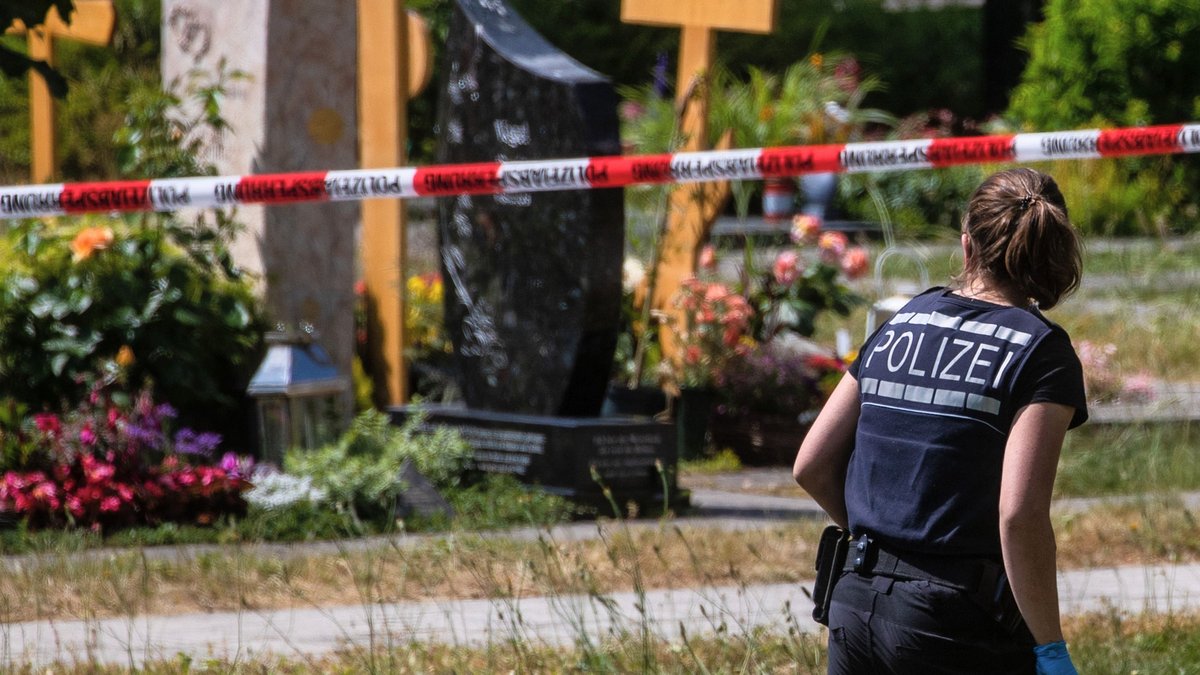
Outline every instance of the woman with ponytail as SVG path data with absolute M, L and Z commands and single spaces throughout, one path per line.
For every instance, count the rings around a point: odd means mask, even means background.
M 824 618 L 829 628 L 829 672 L 841 674 L 1028 673 L 1075 674 L 1061 630 L 1056 579 L 1056 548 L 1049 514 L 1052 490 L 1064 434 L 1087 419 L 1081 366 L 1066 332 L 1041 314 L 1077 288 L 1081 278 L 1080 244 L 1058 185 L 1046 174 L 1022 167 L 991 175 L 972 195 L 962 229 L 963 268 L 950 286 L 932 288 L 915 298 L 870 336 L 805 438 L 795 462 L 794 475 L 841 529 L 849 552 L 832 578 L 832 596 Z

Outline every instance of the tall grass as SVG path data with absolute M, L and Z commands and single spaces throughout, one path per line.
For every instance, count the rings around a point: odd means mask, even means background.
M 795 633 L 783 630 L 742 635 L 721 635 L 691 638 L 685 643 L 678 640 L 654 640 L 647 653 L 632 653 L 626 646 L 628 636 L 618 635 L 586 652 L 578 647 L 553 647 L 530 644 L 499 643 L 476 647 L 416 642 L 396 644 L 374 656 L 377 663 L 388 663 L 390 673 L 556 673 L 579 672 L 616 673 L 791 673 L 802 675 L 825 673 L 824 634 Z M 1068 618 L 1065 623 L 1073 659 L 1081 672 L 1091 675 L 1171 674 L 1190 675 L 1200 674 L 1200 617 L 1193 615 L 1127 614 L 1113 611 Z M 236 660 L 195 658 L 183 655 L 144 664 L 139 672 L 149 675 L 171 675 L 199 672 L 216 672 L 240 675 L 317 673 L 339 675 L 363 672 L 361 656 L 346 652 L 311 659 L 255 655 Z M 50 666 L 13 666 L 5 671 L 20 675 L 42 675 L 46 673 L 90 673 L 96 675 L 114 675 L 130 671 L 124 666 L 67 661 Z
M 1169 424 L 1087 424 L 1068 433 L 1063 450 L 1056 485 L 1058 496 L 1091 497 L 1119 494 L 1157 493 L 1200 490 L 1200 427 L 1185 422 Z

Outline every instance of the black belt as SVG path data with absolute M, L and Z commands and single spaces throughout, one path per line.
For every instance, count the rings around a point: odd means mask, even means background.
M 901 557 L 881 548 L 877 542 L 866 535 L 862 535 L 853 541 L 843 569 L 867 576 L 874 575 L 900 580 L 926 580 L 973 593 L 994 586 L 1004 569 L 1000 563 L 980 558 L 962 558 L 908 554 Z
M 1029 638 L 1022 616 L 1013 596 L 1002 563 L 988 559 L 922 555 L 906 553 L 900 557 L 885 550 L 867 535 L 862 535 L 854 540 L 842 570 L 866 576 L 879 576 L 899 580 L 924 580 L 962 590 L 1010 634 L 1016 634 L 1020 631 Z

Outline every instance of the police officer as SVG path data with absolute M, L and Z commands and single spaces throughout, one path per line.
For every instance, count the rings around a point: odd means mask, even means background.
M 1041 314 L 1078 287 L 1081 276 L 1080 244 L 1055 181 L 1043 173 L 1022 168 L 999 172 L 984 181 L 971 198 L 962 231 L 963 268 L 950 287 L 933 288 L 916 297 L 869 337 L 805 438 L 794 465 L 794 478 L 852 538 L 844 569 L 836 582 L 828 612 L 830 674 L 1034 673 L 1075 674 L 1061 631 L 1056 583 L 1056 552 L 1048 510 L 1064 433 L 1087 419 L 1081 366 L 1066 332 Z

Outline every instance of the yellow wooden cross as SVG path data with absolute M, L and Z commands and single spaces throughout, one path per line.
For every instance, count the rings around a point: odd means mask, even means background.
M 111 42 L 115 26 L 115 9 L 111 0 L 75 0 L 75 9 L 68 22 L 64 21 L 55 8 L 51 9 L 42 25 L 29 31 L 19 20 L 5 32 L 27 34 L 29 57 L 54 66 L 53 39 L 67 39 L 95 45 L 107 45 Z M 42 74 L 30 70 L 31 178 L 34 183 L 44 183 L 53 179 L 57 171 L 55 159 L 56 137 L 54 123 L 55 112 L 54 101 Z
M 358 0 L 359 102 L 360 163 L 363 169 L 401 167 L 406 163 L 407 125 L 407 102 L 428 84 L 431 75 L 429 34 L 427 26 L 417 14 L 406 12 L 404 0 Z M 375 384 L 376 405 L 394 405 L 407 401 L 409 393 L 404 355 L 405 335 L 404 263 L 407 251 L 404 201 L 390 198 L 363 201 L 361 251 L 367 307 L 369 363 L 365 365 Z
M 696 83 L 712 69 L 715 54 L 716 30 L 766 34 L 774 30 L 778 11 L 777 0 L 622 0 L 621 17 L 623 22 L 659 26 L 682 27 L 676 86 L 676 102 L 685 106 L 680 131 L 685 140 L 681 151 L 706 150 L 708 108 L 707 91 Z M 652 306 L 672 316 L 679 316 L 671 305 L 672 297 L 684 279 L 694 275 L 698 250 L 707 237 L 712 225 L 729 195 L 729 183 L 697 183 L 681 186 L 672 193 L 668 225 L 661 242 L 656 268 Z M 664 354 L 673 357 L 675 341 L 669 330 L 661 333 Z

